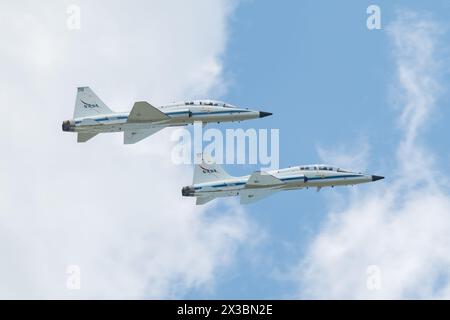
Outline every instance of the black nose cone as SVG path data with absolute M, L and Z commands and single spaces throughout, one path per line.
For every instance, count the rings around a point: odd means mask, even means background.
M 259 113 L 259 117 L 262 118 L 267 117 L 272 115 L 272 113 L 260 111 Z
M 384 179 L 384 177 L 382 176 L 372 175 L 372 181 L 376 181 Z

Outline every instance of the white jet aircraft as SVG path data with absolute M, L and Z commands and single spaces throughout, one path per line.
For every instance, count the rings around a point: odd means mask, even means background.
M 279 191 L 300 189 L 314 187 L 319 191 L 324 187 L 329 187 L 360 184 L 385 179 L 381 176 L 363 174 L 327 165 L 307 165 L 264 172 L 256 171 L 252 175 L 240 177 L 234 177 L 225 172 L 221 166 L 214 164 L 208 164 L 204 162 L 200 165 L 196 165 L 194 171 L 193 185 L 182 188 L 182 195 L 188 197 L 196 197 L 196 205 L 202 205 L 218 197 L 239 196 L 241 204 L 246 204 L 257 201 Z
M 100 133 L 115 132 L 124 132 L 124 144 L 133 144 L 157 132 L 166 127 L 188 125 L 198 121 L 204 124 L 215 122 L 231 122 L 266 117 L 272 115 L 271 113 L 240 108 L 222 102 L 210 100 L 192 101 L 171 104 L 157 108 L 144 101 L 136 102 L 130 113 L 117 113 L 108 108 L 89 87 L 79 87 L 76 99 L 74 115 L 72 120 L 63 121 L 62 131 L 78 132 L 78 142 L 86 142 Z

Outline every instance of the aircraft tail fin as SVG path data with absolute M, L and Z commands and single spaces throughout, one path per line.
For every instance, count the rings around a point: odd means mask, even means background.
M 202 160 L 202 163 L 195 165 L 194 171 L 193 184 L 205 183 L 214 181 L 219 180 L 224 180 L 234 178 L 228 174 L 220 165 Z
M 88 87 L 78 87 L 75 105 L 74 116 L 72 117 L 77 118 L 104 114 L 108 114 L 115 113 L 111 109 L 107 107 L 101 99 Z

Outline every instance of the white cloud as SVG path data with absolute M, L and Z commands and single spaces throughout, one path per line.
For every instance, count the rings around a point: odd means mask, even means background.
M 306 254 L 293 273 L 299 283 L 300 297 L 318 298 L 450 298 L 450 194 L 442 179 L 446 179 L 436 166 L 433 153 L 424 146 L 420 135 L 430 116 L 442 90 L 439 86 L 439 48 L 440 25 L 428 18 L 409 12 L 400 15 L 388 29 L 388 34 L 392 42 L 398 80 L 395 99 L 401 107 L 399 126 L 402 132 L 402 138 L 399 142 L 395 169 L 396 175 L 388 178 L 383 184 L 373 185 L 365 192 L 358 192 L 358 197 L 350 197 L 348 205 L 343 209 L 332 210 L 322 229 L 312 242 Z M 370 276 L 367 272 L 370 265 L 377 265 L 381 271 L 381 290 L 369 290 L 366 283 Z
M 0 285 L 0 298 L 146 298 L 178 297 L 190 289 L 211 289 L 218 273 L 232 261 L 235 247 L 249 236 L 252 228 L 243 212 L 231 202 L 222 208 L 195 208 L 192 199 L 181 199 L 181 187 L 191 183 L 191 168 L 173 165 L 170 161 L 170 129 L 132 146 L 123 146 L 121 135 L 101 135 L 86 144 L 76 144 L 75 135 L 61 132 L 61 121 L 71 117 L 77 85 L 90 85 L 113 110 L 129 110 L 134 100 L 145 99 L 155 104 L 186 98 L 223 92 L 222 59 L 226 45 L 227 19 L 234 7 L 228 1 L 175 1 L 75 1 L 81 7 L 81 31 L 71 31 L 66 28 L 66 9 L 73 1 L 2 3 L 0 14 L 0 35 L 2 42 L 0 53 L 0 99 L 5 120 L 0 128 L 2 156 L 0 160 Z M 74 264 L 81 266 L 81 291 L 66 290 L 66 266 Z

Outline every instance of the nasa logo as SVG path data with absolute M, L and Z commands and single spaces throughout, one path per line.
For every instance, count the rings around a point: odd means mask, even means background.
M 99 108 L 98 104 L 91 104 L 87 103 L 82 100 L 81 101 L 86 109 Z
M 200 167 L 205 175 L 206 174 L 218 173 L 219 172 L 215 169 L 212 169 L 206 168 L 202 166 L 200 166 Z

